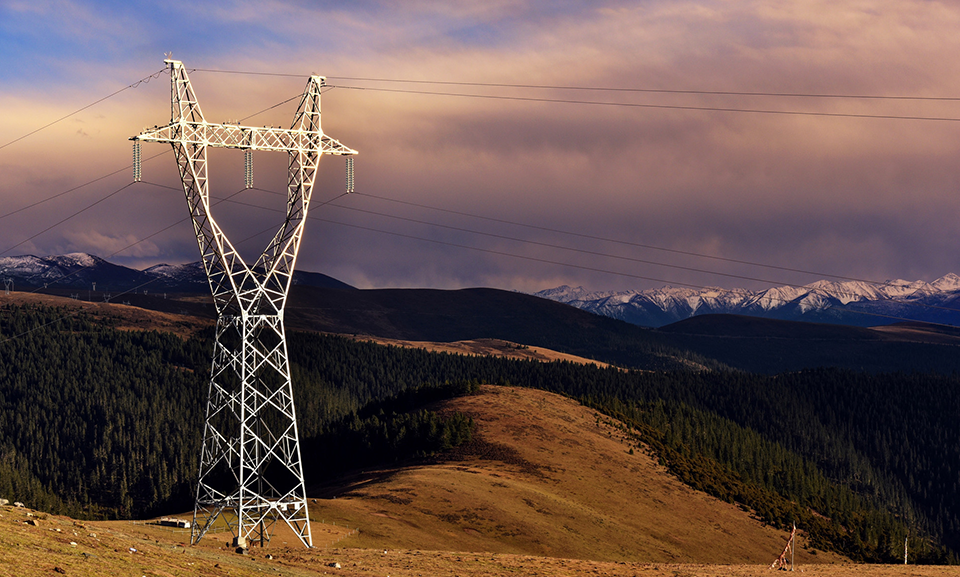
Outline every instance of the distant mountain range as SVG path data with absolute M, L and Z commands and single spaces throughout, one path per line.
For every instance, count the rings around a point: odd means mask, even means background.
M 651 370 L 678 370 L 729 367 L 747 371 L 773 374 L 817 367 L 837 367 L 875 372 L 922 371 L 951 374 L 960 370 L 960 359 L 953 353 L 960 344 L 960 329 L 914 323 L 894 323 L 892 318 L 846 311 L 852 305 L 893 307 L 902 298 L 899 304 L 906 312 L 912 307 L 945 317 L 948 308 L 960 308 L 954 300 L 960 280 L 952 275 L 929 285 L 904 283 L 884 285 L 889 292 L 900 285 L 900 294 L 871 301 L 850 301 L 849 288 L 833 298 L 847 297 L 848 303 L 817 311 L 810 309 L 802 319 L 850 317 L 890 326 L 872 328 L 780 320 L 740 314 L 711 314 L 693 298 L 684 302 L 697 314 L 667 326 L 647 328 L 548 299 L 517 292 L 486 288 L 454 290 L 418 289 L 359 290 L 319 273 L 297 273 L 284 321 L 289 330 L 377 336 L 412 341 L 451 341 L 490 338 L 542 347 L 623 366 Z M 14 279 L 14 289 L 92 301 L 109 300 L 116 304 L 208 319 L 215 316 L 201 264 L 159 265 L 139 272 L 84 253 L 58 256 L 0 258 L 0 279 Z M 755 298 L 755 302 L 768 303 L 791 295 L 785 291 Z M 587 291 L 566 288 L 553 295 L 575 293 L 586 303 Z M 795 309 L 815 300 L 812 296 L 805 304 L 800 290 L 793 297 Z M 715 288 L 716 296 L 705 295 L 702 300 L 717 303 L 724 292 Z M 660 289 L 659 294 L 682 298 L 674 289 Z M 772 317 L 778 312 L 772 308 L 762 313 Z M 607 302 L 616 302 L 613 293 L 607 293 Z M 908 297 L 928 304 L 915 306 Z
M 537 292 L 536 296 L 568 304 L 584 310 L 642 326 L 660 327 L 696 316 L 708 314 L 736 314 L 783 320 L 805 321 L 858 326 L 885 325 L 909 320 L 960 326 L 960 276 L 951 273 L 933 282 L 893 280 L 878 284 L 859 281 L 836 282 L 823 280 L 804 286 L 783 286 L 759 291 L 713 288 L 696 289 L 667 287 L 645 291 L 591 292 L 579 287 L 562 286 Z
M 156 293 L 207 293 L 209 289 L 206 275 L 200 262 L 177 265 L 160 264 L 143 270 L 138 270 L 111 263 L 99 257 L 85 253 L 71 253 L 71 254 L 40 257 L 30 255 L 0 258 L 0 281 L 11 281 L 15 290 L 43 288 L 53 291 L 63 290 L 92 291 L 99 293 L 117 293 L 134 291 Z M 295 271 L 293 284 L 330 288 L 352 289 L 353 287 L 326 275 L 318 273 Z
M 592 292 L 579 287 L 563 286 L 538 292 L 534 296 L 573 306 L 582 310 L 645 327 L 661 327 L 694 317 L 711 314 L 743 315 L 771 319 L 862 326 L 877 326 L 912 321 L 960 326 L 960 276 L 950 273 L 933 282 L 894 280 L 876 284 L 860 281 L 835 282 L 823 280 L 804 286 L 783 286 L 762 290 L 709 288 L 699 289 L 666 287 L 645 291 Z M 142 270 L 117 265 L 86 252 L 40 257 L 30 255 L 0 258 L 0 282 L 9 281 L 15 290 L 40 289 L 53 293 L 74 294 L 85 299 L 90 291 L 103 295 L 176 293 L 209 294 L 207 279 L 200 262 L 176 265 L 161 264 Z M 296 271 L 293 284 L 305 287 L 357 290 L 347 284 L 321 273 Z

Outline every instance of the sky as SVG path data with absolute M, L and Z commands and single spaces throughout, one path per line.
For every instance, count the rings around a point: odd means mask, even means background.
M 207 121 L 289 127 L 299 94 L 311 73 L 328 77 L 323 102 L 323 131 L 356 151 L 356 193 L 344 196 L 344 159 L 324 156 L 297 268 L 324 273 L 361 288 L 420 287 L 451 289 L 481 286 L 530 292 L 566 284 L 597 290 L 648 289 L 666 285 L 762 288 L 832 278 L 932 280 L 959 270 L 960 162 L 960 4 L 934 1 L 557 1 L 339 2 L 280 0 L 140 3 L 0 0 L 0 256 L 89 253 L 135 268 L 197 261 L 199 256 L 169 144 L 143 144 L 143 182 L 132 184 L 130 136 L 169 120 L 169 75 L 163 63 L 166 52 L 185 63 Z M 284 153 L 255 153 L 255 189 L 243 191 L 242 152 L 213 149 L 210 153 L 211 193 L 216 199 L 236 195 L 214 207 L 214 215 L 248 259 L 256 256 L 279 226 L 286 159 Z

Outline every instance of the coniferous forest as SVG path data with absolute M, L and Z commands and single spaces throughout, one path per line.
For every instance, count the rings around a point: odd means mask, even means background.
M 670 470 L 688 484 L 753 511 L 767 523 L 784 528 L 794 522 L 809 533 L 815 546 L 841 552 L 859 561 L 896 561 L 906 534 L 922 562 L 955 562 L 960 548 L 960 426 L 960 375 L 874 374 L 835 369 L 809 370 L 770 376 L 731 371 L 651 371 L 604 369 L 565 362 L 546 363 L 432 353 L 309 333 L 289 334 L 301 440 L 309 463 L 342 463 L 340 470 L 307 466 L 308 483 L 329 480 L 352 469 L 390 465 L 399 461 L 435 457 L 470 438 L 473 424 L 463 415 L 441 416 L 429 407 L 441 398 L 471 393 L 479 382 L 534 387 L 570 396 L 624 422 L 625 431 L 650 448 Z M 53 308 L 6 305 L 0 309 L 0 496 L 25 501 L 30 507 L 87 518 L 148 516 L 191 507 L 213 337 L 205 332 L 186 340 L 170 333 L 120 331 L 110 322 Z

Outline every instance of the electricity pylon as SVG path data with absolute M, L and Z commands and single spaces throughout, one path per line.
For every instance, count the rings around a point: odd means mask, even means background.
M 308 81 L 290 129 L 207 123 L 182 62 L 166 59 L 171 72 L 171 124 L 146 130 L 131 138 L 136 142 L 169 142 L 173 147 L 201 255 L 218 315 L 191 540 L 195 545 L 219 519 L 233 533 L 235 546 L 244 547 L 257 541 L 263 546 L 277 520 L 283 520 L 308 548 L 312 544 L 283 316 L 321 154 L 353 155 L 358 153 L 322 133 L 320 99 L 324 77 L 312 76 Z M 213 217 L 208 186 L 207 147 L 211 147 L 288 152 L 288 176 L 286 219 L 253 266 L 246 265 Z

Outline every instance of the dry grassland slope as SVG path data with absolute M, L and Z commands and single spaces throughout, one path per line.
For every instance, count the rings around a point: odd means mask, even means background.
M 675 480 L 640 447 L 631 447 L 610 420 L 574 401 L 542 391 L 520 388 L 483 386 L 479 395 L 447 401 L 441 410 L 466 412 L 477 422 L 476 440 L 443 463 L 370 474 L 339 490 L 335 499 L 318 499 L 311 512 L 318 519 L 335 519 L 360 529 L 359 534 L 342 542 L 346 546 L 511 553 L 612 561 L 741 563 L 770 563 L 782 549 L 786 533 L 764 526 L 737 506 L 721 502 Z M 798 563 L 839 561 L 837 556 L 798 549 Z

